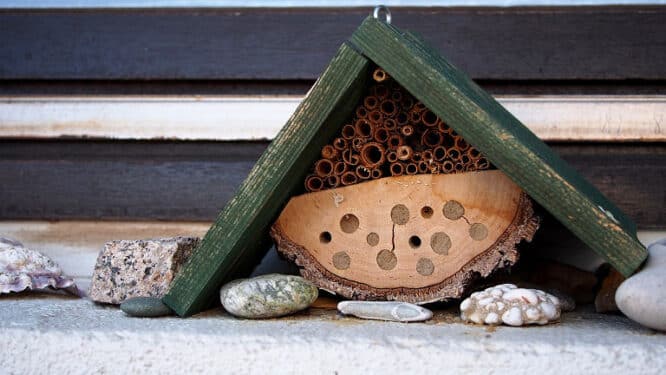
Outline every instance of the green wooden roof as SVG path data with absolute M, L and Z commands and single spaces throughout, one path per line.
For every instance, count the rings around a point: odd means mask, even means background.
M 269 228 L 291 196 L 299 190 L 310 167 L 318 158 L 321 148 L 333 138 L 353 110 L 365 87 L 371 61 L 385 70 L 399 83 L 473 145 L 575 234 L 625 275 L 633 273 L 646 258 L 647 252 L 636 238 L 635 226 L 626 216 L 487 93 L 415 35 L 369 17 L 353 34 L 350 42 L 344 44 L 292 116 L 258 161 L 234 197 L 224 208 L 189 261 L 177 276 L 163 301 L 181 316 L 191 315 L 204 309 L 216 300 L 219 288 L 224 282 L 247 275 L 270 247 Z

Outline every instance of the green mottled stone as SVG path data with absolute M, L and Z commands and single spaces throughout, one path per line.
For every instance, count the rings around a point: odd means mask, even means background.
M 235 316 L 246 318 L 272 318 L 292 314 L 307 308 L 318 298 L 318 290 L 315 285 L 301 277 L 289 275 L 270 274 L 248 279 L 241 279 L 230 282 L 221 288 L 220 293 L 221 302 L 227 312 Z
M 174 313 L 169 307 L 162 303 L 161 299 L 152 297 L 133 297 L 135 298 L 130 298 L 121 303 L 120 308 L 122 311 L 131 316 L 138 317 L 156 317 L 173 315 Z

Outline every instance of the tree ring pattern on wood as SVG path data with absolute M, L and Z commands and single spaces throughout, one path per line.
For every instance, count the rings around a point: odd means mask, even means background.
M 443 213 L 445 217 L 451 220 L 457 220 L 461 218 L 465 214 L 465 210 L 462 204 L 454 200 L 450 200 L 445 203 L 443 210 Z
M 367 243 L 371 246 L 376 246 L 379 242 L 380 239 L 378 234 L 374 232 L 372 232 L 368 234 L 366 238 Z
M 358 228 L 360 224 L 358 219 L 355 215 L 351 214 L 348 213 L 343 216 L 340 221 L 340 227 L 343 232 L 348 233 L 350 234 L 355 232 Z
M 440 255 L 448 255 L 449 249 L 451 248 L 452 244 L 451 238 L 447 234 L 443 232 L 436 232 L 431 236 L 430 245 L 434 252 Z
M 341 252 L 337 252 L 333 255 L 332 260 L 334 267 L 340 270 L 344 270 L 348 269 L 351 263 L 351 259 L 349 255 L 345 252 L 343 251 L 339 251 Z
M 391 270 L 395 268 L 397 264 L 397 258 L 393 251 L 386 249 L 382 249 L 377 255 L 376 260 L 378 265 L 381 269 L 386 271 Z
M 420 258 L 417 263 L 416 268 L 416 270 L 420 275 L 425 276 L 429 276 L 433 274 L 435 267 L 433 263 L 430 259 L 426 258 Z
M 410 216 L 409 209 L 403 204 L 398 204 L 393 207 L 390 215 L 393 222 L 397 225 L 404 225 L 408 223 L 409 219 L 409 214 Z

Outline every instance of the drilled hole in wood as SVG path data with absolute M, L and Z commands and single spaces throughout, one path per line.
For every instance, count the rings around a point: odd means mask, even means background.
M 417 263 L 416 267 L 416 271 L 421 275 L 424 276 L 428 276 L 433 274 L 435 268 L 433 263 L 430 259 L 426 258 L 420 258 Z
M 409 220 L 409 210 L 406 206 L 402 204 L 398 204 L 393 207 L 391 211 L 391 218 L 393 222 L 398 225 L 402 225 L 406 224 Z
M 332 238 L 332 236 L 330 232 L 326 231 L 320 233 L 319 239 L 322 244 L 327 244 L 331 242 Z
M 445 217 L 451 220 L 458 220 L 464 215 L 465 211 L 463 205 L 458 202 L 454 200 L 450 200 L 446 202 L 443 208 L 443 213 Z
M 421 213 L 422 217 L 427 219 L 432 217 L 434 213 L 434 210 L 429 206 L 425 206 L 421 209 Z
M 336 253 L 332 256 L 332 260 L 334 267 L 340 270 L 344 270 L 348 269 L 351 263 L 351 259 L 349 255 L 345 252 L 341 251 Z
M 435 232 L 431 237 L 430 241 L 430 245 L 434 252 L 441 255 L 448 255 L 448 252 L 451 247 L 452 243 L 450 237 L 446 233 L 442 232 Z
M 410 247 L 414 249 L 418 248 L 420 247 L 422 242 L 419 236 L 413 235 L 415 236 L 411 236 L 408 241 Z
M 397 258 L 393 252 L 387 249 L 383 249 L 377 254 L 376 261 L 379 267 L 384 270 L 392 270 L 397 264 Z
M 472 239 L 477 241 L 481 241 L 485 239 L 488 235 L 488 231 L 487 227 L 483 224 L 479 223 L 475 223 L 470 226 L 469 230 L 469 234 Z
M 358 229 L 359 225 L 359 220 L 355 215 L 351 214 L 346 214 L 341 218 L 340 222 L 340 226 L 342 231 L 346 233 L 352 233 L 356 231 Z
M 368 234 L 366 239 L 368 244 L 371 246 L 376 246 L 379 242 L 379 236 L 377 233 L 373 232 L 372 232 Z

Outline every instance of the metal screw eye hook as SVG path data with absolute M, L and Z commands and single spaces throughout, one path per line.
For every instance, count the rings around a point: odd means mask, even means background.
M 385 15 L 385 22 L 388 24 L 392 23 L 391 22 L 391 13 L 388 7 L 383 5 L 379 5 L 375 7 L 373 12 L 373 16 L 376 20 L 380 18 L 380 13 L 383 11 Z

